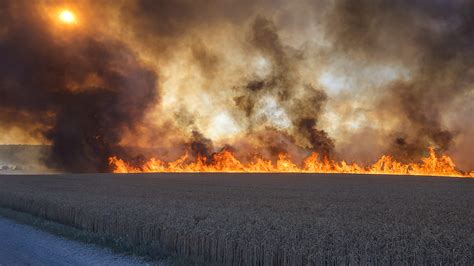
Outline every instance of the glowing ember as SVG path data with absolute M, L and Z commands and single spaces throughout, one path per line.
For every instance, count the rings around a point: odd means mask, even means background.
M 75 24 L 77 20 L 75 15 L 72 11 L 68 10 L 62 10 L 59 14 L 59 16 L 58 17 L 61 22 L 67 24 Z
M 109 158 L 109 162 L 113 169 L 114 173 L 166 172 L 240 172 L 269 173 L 344 173 L 367 174 L 421 175 L 434 176 L 474 177 L 474 172 L 468 173 L 464 173 L 458 170 L 450 157 L 445 155 L 437 156 L 434 149 L 430 149 L 428 157 L 422 158 L 421 163 L 410 163 L 406 164 L 398 162 L 389 156 L 383 156 L 376 162 L 372 165 L 367 167 L 360 166 L 354 163 L 350 164 L 344 161 L 338 162 L 325 159 L 320 159 L 318 154 L 314 153 L 304 160 L 302 166 L 298 166 L 293 162 L 284 154 L 280 154 L 278 159 L 275 164 L 268 160 L 258 157 L 249 163 L 243 163 L 238 160 L 232 152 L 225 150 L 213 155 L 212 159 L 208 162 L 205 157 L 199 157 L 194 161 L 188 163 L 188 155 L 184 154 L 181 158 L 173 162 L 166 162 L 153 158 L 142 165 L 137 167 L 130 164 L 121 159 L 114 157 Z

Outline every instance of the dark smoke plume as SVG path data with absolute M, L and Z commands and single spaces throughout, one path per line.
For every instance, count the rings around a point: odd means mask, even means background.
M 289 115 L 294 132 L 295 138 L 302 138 L 304 143 L 300 145 L 311 151 L 319 152 L 325 156 L 330 156 L 334 148 L 334 142 L 325 131 L 317 128 L 317 121 L 323 110 L 323 106 L 327 100 L 327 96 L 324 91 L 318 89 L 310 85 L 302 85 L 300 81 L 296 67 L 302 55 L 301 51 L 297 51 L 289 47 L 284 46 L 277 31 L 275 24 L 269 20 L 261 16 L 257 16 L 251 25 L 250 42 L 256 50 L 260 52 L 268 58 L 271 64 L 272 70 L 270 74 L 264 79 L 257 79 L 251 80 L 241 88 L 244 94 L 234 98 L 234 102 L 236 106 L 245 112 L 246 117 L 251 119 L 255 112 L 255 108 L 258 100 L 267 95 L 273 96 Z M 294 96 L 301 85 L 304 93 L 302 97 Z M 282 151 L 281 147 L 278 151 L 278 153 Z
M 139 122 L 149 106 L 158 99 L 156 88 L 156 74 L 146 68 L 136 59 L 134 54 L 121 42 L 102 36 L 78 32 L 66 32 L 60 35 L 48 29 L 48 21 L 27 1 L 3 1 L 0 9 L 2 13 L 1 24 L 7 26 L 5 33 L 0 37 L 0 57 L 2 61 L 0 68 L 0 110 L 11 113 L 7 116 L 1 116 L 2 122 L 9 124 L 23 123 L 22 118 L 42 124 L 42 135 L 52 143 L 52 155 L 48 162 L 59 169 L 77 172 L 108 171 L 107 157 L 116 154 L 124 154 L 119 146 L 122 130 L 133 128 L 134 124 Z
M 188 144 L 191 152 L 191 155 L 195 158 L 199 156 L 201 157 L 205 157 L 208 161 L 211 159 L 213 152 L 214 154 L 214 149 L 213 144 L 211 140 L 204 137 L 200 132 L 194 130 L 193 129 L 192 134 L 191 142 Z

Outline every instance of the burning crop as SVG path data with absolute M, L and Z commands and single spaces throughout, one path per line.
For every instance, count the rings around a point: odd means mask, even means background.
M 198 156 L 196 160 L 189 162 L 187 153 L 175 161 L 167 162 L 153 158 L 138 166 L 134 166 L 114 156 L 109 158 L 109 162 L 115 173 L 165 172 L 234 172 L 267 173 L 340 173 L 363 174 L 417 175 L 436 176 L 474 177 L 474 172 L 469 173 L 465 173 L 458 170 L 450 157 L 445 155 L 441 156 L 436 155 L 434 149 L 429 149 L 429 156 L 421 159 L 421 163 L 402 163 L 395 160 L 389 156 L 383 156 L 372 165 L 365 167 L 359 165 L 355 163 L 349 164 L 344 161 L 338 162 L 324 158 L 321 160 L 317 153 L 313 153 L 303 161 L 301 166 L 296 165 L 287 155 L 280 153 L 275 164 L 270 160 L 266 160 L 260 157 L 255 157 L 253 161 L 248 163 L 243 163 L 237 159 L 233 153 L 226 150 L 213 154 L 209 162 L 205 156 Z

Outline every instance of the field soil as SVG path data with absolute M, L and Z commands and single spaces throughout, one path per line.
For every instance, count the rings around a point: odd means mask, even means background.
M 395 263 L 470 264 L 474 255 L 474 179 L 408 176 L 328 175 L 306 174 L 132 174 L 128 175 L 88 174 L 84 175 L 12 176 L 0 176 L 0 206 L 34 214 L 50 220 L 115 239 L 117 243 L 153 258 L 160 259 L 169 256 L 179 256 L 207 263 L 242 265 L 315 265 L 323 263 L 382 264 Z

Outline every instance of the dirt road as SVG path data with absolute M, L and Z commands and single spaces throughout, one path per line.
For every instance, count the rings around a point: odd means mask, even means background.
M 145 263 L 137 259 L 130 257 L 126 257 L 114 254 L 108 250 L 58 237 L 22 224 L 18 224 L 10 220 L 0 217 L 0 265 L 99 265 L 145 265 Z

